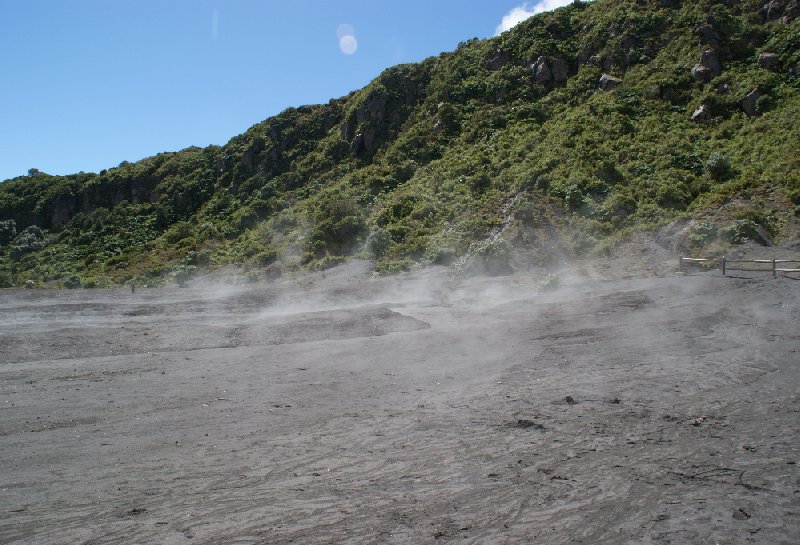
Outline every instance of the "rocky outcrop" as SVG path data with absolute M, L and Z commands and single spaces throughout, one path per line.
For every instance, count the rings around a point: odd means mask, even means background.
M 773 69 L 777 67 L 780 62 L 780 56 L 776 53 L 769 52 L 765 52 L 758 55 L 758 63 L 760 68 L 767 69 Z
M 712 116 L 711 110 L 710 106 L 706 104 L 702 104 L 694 111 L 691 117 L 692 121 L 700 123 L 705 123 L 711 120 Z
M 599 78 L 599 83 L 600 89 L 604 92 L 608 92 L 612 90 L 622 83 L 623 80 L 609 74 L 604 74 Z
M 696 83 L 706 83 L 721 73 L 721 65 L 717 53 L 714 49 L 707 49 L 703 51 L 702 50 L 698 64 L 695 65 L 691 71 L 691 74 Z
M 356 109 L 356 120 L 358 124 L 368 121 L 378 124 L 383 121 L 385 116 L 386 98 L 383 92 L 374 91 L 369 94 L 361 105 Z
M 387 101 L 385 91 L 379 88 L 371 91 L 362 102 L 341 126 L 341 135 L 344 140 L 349 142 L 350 153 L 357 156 L 374 152 L 378 132 L 383 129 L 387 121 L 386 115 Z
M 53 227 L 58 227 L 69 221 L 76 211 L 77 205 L 77 199 L 72 195 L 68 193 L 61 193 L 56 199 L 53 205 L 50 222 Z
M 772 0 L 762 5 L 758 12 L 762 20 L 766 22 L 780 20 L 781 23 L 788 24 L 800 15 L 800 3 L 796 0 L 789 1 L 787 0 Z
M 552 75 L 549 64 L 545 57 L 541 56 L 529 67 L 533 76 L 534 80 L 540 83 L 547 83 L 552 79 Z
M 693 79 L 696 83 L 706 83 L 712 79 L 713 77 L 710 69 L 698 64 L 693 67 L 691 71 L 691 75 Z
M 505 56 L 499 48 L 488 58 L 488 66 L 490 70 L 495 71 L 500 69 L 506 64 L 506 60 Z
M 568 80 L 569 70 L 567 62 L 562 58 L 548 58 L 540 55 L 534 63 L 530 65 L 530 70 L 535 81 L 545 84 L 551 82 L 562 82 Z
M 763 94 L 756 88 L 749 93 L 741 100 L 740 104 L 743 110 L 747 115 L 751 117 L 755 117 L 758 113 L 758 100 Z

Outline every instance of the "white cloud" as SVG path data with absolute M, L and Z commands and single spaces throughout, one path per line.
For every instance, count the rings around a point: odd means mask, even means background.
M 570 4 L 574 0 L 541 0 L 531 3 L 527 2 L 510 10 L 502 19 L 500 24 L 496 27 L 495 36 L 512 28 L 521 22 L 536 14 L 555 9 Z

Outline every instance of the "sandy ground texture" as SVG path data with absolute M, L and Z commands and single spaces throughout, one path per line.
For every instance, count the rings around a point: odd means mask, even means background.
M 341 543 L 489 543 L 800 544 L 800 402 L 800 282 L 761 274 L 723 278 L 718 272 L 609 280 L 566 275 L 559 291 L 539 294 L 534 274 L 452 283 L 441 269 L 386 279 L 371 279 L 363 262 L 287 282 L 243 287 L 197 286 L 183 289 L 0 291 L 0 543 L 159 543 L 170 544 Z

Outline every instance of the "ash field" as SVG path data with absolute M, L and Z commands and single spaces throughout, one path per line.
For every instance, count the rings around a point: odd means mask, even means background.
M 488 543 L 794 544 L 800 542 L 800 402 L 800 282 L 765 274 L 725 278 L 713 271 L 689 275 L 604 278 L 565 273 L 558 290 L 539 294 L 534 273 L 453 283 L 442 268 L 373 280 L 365 263 L 354 262 L 337 269 L 273 283 L 236 286 L 209 283 L 184 289 L 90 290 L 0 290 L 0 542 L 25 544 Z

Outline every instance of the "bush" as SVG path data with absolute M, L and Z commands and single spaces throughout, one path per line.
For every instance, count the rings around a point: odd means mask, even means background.
M 382 257 L 388 248 L 391 242 L 391 237 L 389 232 L 385 228 L 377 227 L 371 230 L 367 238 L 365 248 L 376 259 Z
M 77 289 L 82 287 L 82 283 L 81 278 L 77 275 L 71 275 L 64 278 L 62 283 L 64 288 L 69 289 Z
M 713 224 L 704 221 L 694 225 L 687 237 L 689 242 L 694 245 L 702 247 L 704 246 L 716 238 L 717 234 L 717 228 Z
M 487 275 L 494 276 L 508 274 L 512 271 L 511 265 L 512 249 L 509 243 L 502 239 L 477 241 L 471 244 L 466 254 L 457 260 L 450 268 L 451 275 L 463 278 L 481 275 Z
M 721 235 L 725 237 L 730 243 L 737 245 L 752 241 L 765 245 L 765 241 L 759 232 L 759 226 L 751 220 L 740 219 L 734 221 L 731 225 L 725 228 L 721 231 Z
M 254 257 L 254 261 L 261 267 L 266 267 L 274 263 L 278 259 L 279 255 L 278 250 L 274 249 L 269 249 L 256 254 Z
M 7 220 L 3 221 L 0 221 L 0 246 L 7 244 L 13 240 L 17 236 L 16 223 L 14 220 Z
M 0 271 L 0 288 L 9 288 L 13 286 L 13 278 L 11 273 L 6 271 Z
M 45 246 L 44 236 L 43 232 L 39 227 L 34 225 L 27 228 L 20 233 L 11 243 L 11 255 L 12 259 L 17 259 L 24 255 L 42 248 Z
M 554 273 L 547 273 L 537 284 L 537 290 L 541 292 L 551 291 L 557 289 L 560 285 L 560 279 L 558 274 Z
M 172 273 L 172 277 L 177 284 L 181 287 L 186 287 L 187 282 L 196 275 L 197 271 L 197 267 L 193 265 L 185 265 L 181 264 L 174 267 Z
M 724 180 L 730 175 L 731 169 L 730 159 L 726 155 L 717 152 L 712 152 L 705 164 L 706 170 L 711 177 L 716 180 Z
M 110 277 L 101 275 L 101 276 L 94 277 L 90 276 L 83 279 L 83 287 L 87 289 L 102 288 L 108 288 L 113 287 L 114 283 Z

